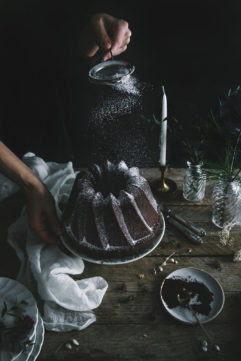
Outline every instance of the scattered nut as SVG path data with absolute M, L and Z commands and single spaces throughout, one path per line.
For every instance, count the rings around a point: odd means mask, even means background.
M 167 264 L 165 260 L 162 264 L 162 266 L 166 266 Z
M 237 251 L 234 253 L 233 261 L 235 262 L 237 262 L 241 261 L 241 250 Z
M 178 260 L 175 260 L 175 264 L 178 264 L 179 263 Z
M 79 346 L 79 342 L 75 339 L 72 339 L 72 344 L 76 346 Z
M 203 352 L 207 352 L 208 351 L 207 347 L 204 347 L 203 345 L 202 350 Z
M 220 347 L 218 345 L 214 345 L 214 347 L 215 351 L 220 352 Z
M 208 346 L 208 342 L 205 340 L 203 340 L 202 343 L 202 347 L 207 347 Z
M 67 349 L 71 350 L 72 349 L 72 345 L 70 343 L 66 343 L 65 346 Z
M 143 279 L 144 278 L 144 274 L 140 274 L 138 275 L 139 279 Z
M 170 262 L 175 263 L 175 259 L 174 258 L 170 258 Z
M 147 338 L 149 336 L 146 334 L 144 334 L 143 337 Z
M 159 271 L 162 272 L 163 271 L 163 267 L 159 266 Z
M 153 271 L 156 276 L 157 272 L 155 268 L 154 269 Z
M 223 270 L 222 269 L 221 263 L 219 261 L 215 261 L 214 264 L 214 268 L 218 270 L 219 271 Z
M 189 250 L 188 248 L 188 253 L 191 253 L 192 251 L 191 247 Z

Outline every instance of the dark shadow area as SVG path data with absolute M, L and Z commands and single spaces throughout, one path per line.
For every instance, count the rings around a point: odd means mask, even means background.
M 168 101 L 168 112 L 181 121 L 190 137 L 196 132 L 196 121 L 201 117 L 205 122 L 209 111 L 228 90 L 237 86 L 240 79 L 241 49 L 240 44 L 241 20 L 241 3 L 237 1 L 195 1 L 189 0 L 135 1 L 93 1 L 88 5 L 76 0 L 22 1 L 11 0 L 2 2 L 0 19 L 2 28 L 1 37 L 2 50 L 1 83 L 1 138 L 19 155 L 31 150 L 47 160 L 63 161 L 72 160 L 76 166 L 85 166 L 94 161 L 99 162 L 107 158 L 113 161 L 125 160 L 128 164 L 144 167 L 156 166 L 159 155 L 158 143 L 160 134 L 159 127 L 143 118 L 151 119 L 153 114 L 160 119 L 161 111 L 161 85 L 165 85 Z M 78 33 L 92 11 L 103 11 L 128 21 L 133 34 L 131 43 L 126 52 L 118 57 L 134 64 L 136 68 L 135 74 L 140 90 L 138 96 L 127 93 L 121 93 L 110 87 L 90 84 L 88 80 L 88 70 L 98 59 L 83 59 L 78 48 Z M 186 156 L 180 140 L 169 134 L 167 158 L 171 166 L 181 166 L 185 164 Z M 85 4 L 89 9 L 82 11 Z M 240 99 L 235 99 L 238 106 Z

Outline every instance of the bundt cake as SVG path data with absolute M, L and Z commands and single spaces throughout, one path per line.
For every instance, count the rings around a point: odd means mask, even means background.
M 95 165 L 91 166 L 88 171 L 78 173 L 65 209 L 63 215 L 63 223 L 65 231 L 65 242 L 71 250 L 80 255 L 84 255 L 96 259 L 120 259 L 127 256 L 133 256 L 137 255 L 152 245 L 161 232 L 163 227 L 162 218 L 157 210 L 157 205 L 148 183 L 146 179 L 140 176 L 138 167 L 128 168 L 124 161 L 116 165 L 108 161 L 103 166 Z

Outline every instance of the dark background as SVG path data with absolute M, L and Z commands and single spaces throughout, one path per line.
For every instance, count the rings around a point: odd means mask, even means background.
M 201 117 L 206 121 L 208 112 L 229 89 L 238 86 L 240 79 L 241 55 L 241 1 L 171 0 L 149 1 L 94 1 L 85 4 L 77 0 L 22 1 L 1 1 L 1 49 L 2 53 L 1 78 L 1 137 L 19 156 L 30 149 L 46 159 L 60 161 L 73 160 L 75 165 L 87 165 L 93 161 L 99 162 L 107 158 L 113 161 L 124 159 L 129 165 L 146 166 L 156 166 L 159 154 L 158 148 L 159 128 L 141 118 L 140 114 L 151 117 L 153 113 L 158 117 L 161 112 L 161 97 L 160 86 L 165 85 L 168 101 L 169 112 L 181 121 L 190 137 L 196 132 L 196 120 Z M 78 33 L 91 12 L 103 11 L 128 21 L 132 34 L 132 40 L 126 52 L 117 58 L 127 60 L 136 66 L 135 76 L 142 82 L 147 83 L 141 103 L 131 114 L 123 115 L 114 121 L 104 118 L 101 126 L 90 119 L 90 110 L 100 102 L 100 97 L 112 97 L 113 89 L 93 85 L 88 82 L 88 70 L 98 59 L 83 60 L 78 48 Z M 169 134 L 167 161 L 172 165 L 183 165 L 186 157 L 181 141 Z

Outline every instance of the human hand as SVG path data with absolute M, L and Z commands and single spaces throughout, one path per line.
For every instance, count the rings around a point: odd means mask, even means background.
M 103 61 L 107 60 L 111 58 L 111 52 L 113 56 L 118 55 L 125 51 L 130 41 L 131 33 L 128 24 L 125 20 L 118 19 L 108 14 L 102 13 L 97 13 L 92 16 L 87 26 L 82 30 L 80 38 L 80 44 L 82 53 L 86 56 L 91 57 L 95 55 L 100 48 L 103 55 Z
M 40 181 L 37 186 L 30 190 L 26 191 L 27 205 L 27 211 L 28 215 L 29 225 L 33 232 L 37 234 L 44 242 L 52 244 L 60 244 L 59 237 L 62 234 L 61 229 L 56 212 L 54 198 L 45 186 Z
M 0 171 L 8 177 L 14 182 L 20 186 L 26 197 L 29 223 L 31 229 L 37 233 L 39 237 L 48 243 L 60 244 L 58 237 L 61 233 L 61 228 L 57 216 L 55 206 L 55 202 L 51 194 L 43 183 L 39 179 L 29 168 L 29 167 L 20 160 L 4 143 L 0 141 Z

